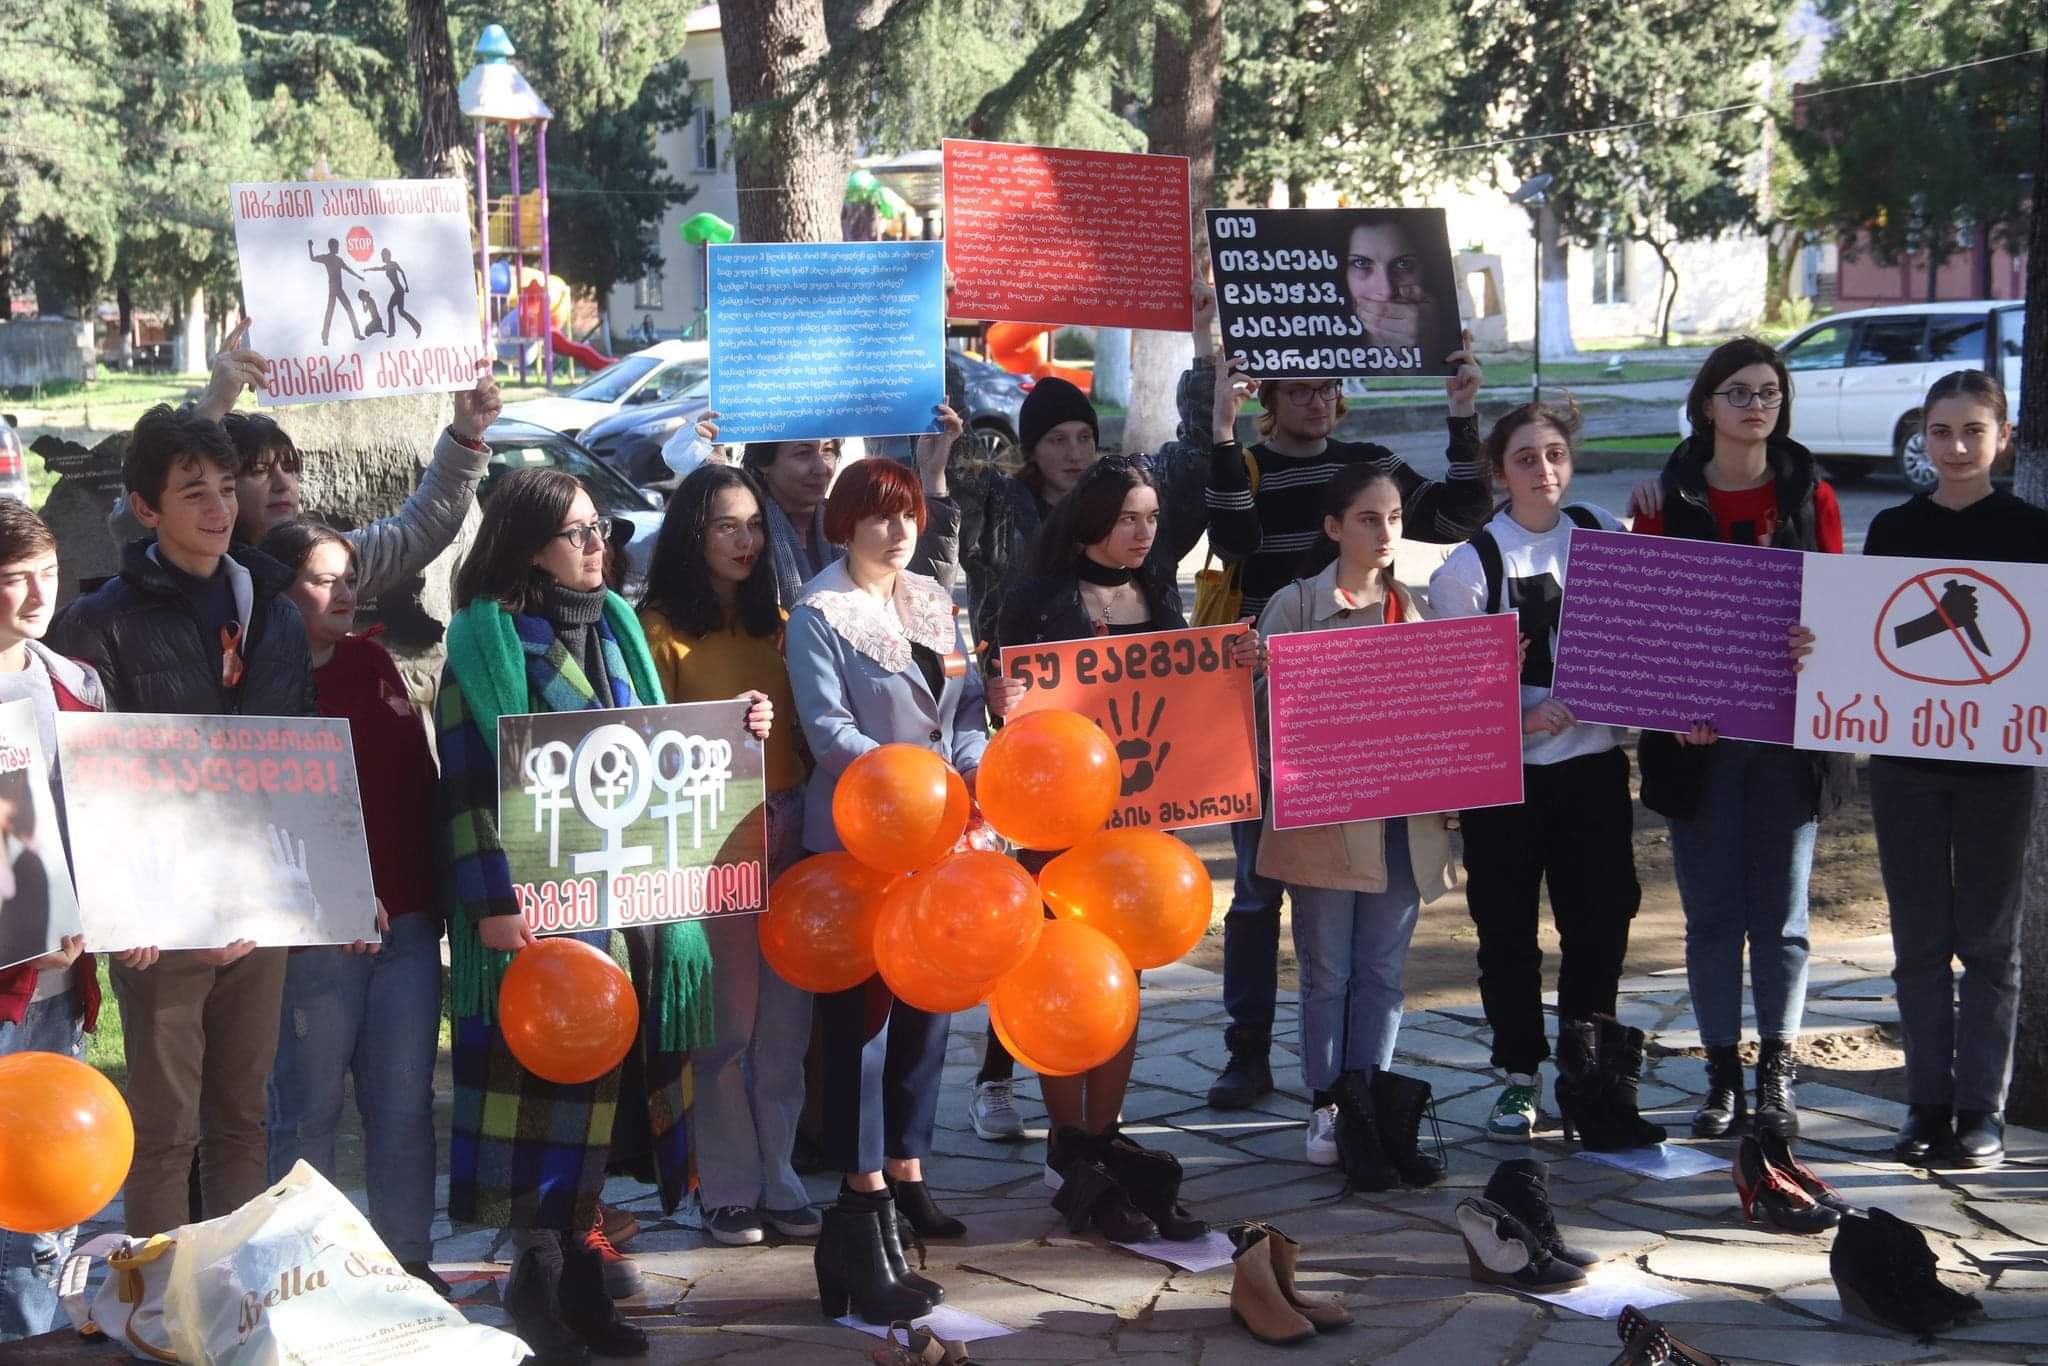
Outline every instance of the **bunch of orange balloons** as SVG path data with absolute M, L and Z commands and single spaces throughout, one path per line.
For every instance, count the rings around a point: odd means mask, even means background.
M 976 796 L 982 817 L 1001 837 L 1026 848 L 1063 851 L 1035 879 L 1011 857 L 971 847 L 964 836 L 972 811 L 964 781 L 935 753 L 915 744 L 887 744 L 858 757 L 841 775 L 833 797 L 834 826 L 846 851 L 807 858 L 775 880 L 758 927 L 763 956 L 792 985 L 818 992 L 850 989 L 878 972 L 894 995 L 918 1009 L 947 1014 L 988 1000 L 993 1027 L 1015 1058 L 1044 1075 L 1072 1075 L 1106 1062 L 1128 1042 L 1138 1015 L 1137 970 L 1174 962 L 1191 948 L 1208 926 L 1212 887 L 1205 867 L 1186 844 L 1162 832 L 1104 829 L 1121 792 L 1121 765 L 1113 745 L 1095 722 L 1070 711 L 1041 711 L 1014 718 L 990 741 L 978 771 Z

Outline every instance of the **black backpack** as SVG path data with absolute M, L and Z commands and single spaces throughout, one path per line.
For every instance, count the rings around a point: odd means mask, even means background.
M 1501 600 L 1504 581 L 1504 560 L 1497 542 L 1489 530 L 1483 527 L 1470 538 L 1470 543 L 1480 558 L 1485 580 L 1484 610 L 1488 613 L 1498 613 L 1506 608 Z M 1574 525 L 1587 530 L 1602 530 L 1602 525 L 1594 512 L 1583 505 L 1567 505 L 1560 510 Z

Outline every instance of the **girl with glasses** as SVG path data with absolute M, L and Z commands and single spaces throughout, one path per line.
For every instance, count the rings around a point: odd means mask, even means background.
M 1808 958 L 1808 884 L 1819 819 L 1840 808 L 1854 780 L 1849 757 L 1718 737 L 1711 724 L 1697 722 L 1684 734 L 1643 731 L 1639 746 L 1643 804 L 1667 818 L 1686 931 L 1687 980 L 1707 1057 L 1707 1095 L 1692 1119 L 1695 1134 L 1714 1138 L 1742 1128 L 1749 1110 L 1741 1059 L 1743 958 L 1747 946 L 1758 1034 L 1756 1124 L 1788 1138 L 1798 1130 L 1791 1048 L 1802 1021 Z M 1691 432 L 1669 459 L 1659 479 L 1638 486 L 1631 498 L 1634 532 L 1839 554 L 1843 552 L 1841 509 L 1810 451 L 1790 438 L 1791 386 L 1784 363 L 1770 345 L 1740 337 L 1714 350 L 1697 375 L 1686 403 Z M 1812 632 L 1795 626 L 1787 644 L 1795 663 L 1811 650 Z

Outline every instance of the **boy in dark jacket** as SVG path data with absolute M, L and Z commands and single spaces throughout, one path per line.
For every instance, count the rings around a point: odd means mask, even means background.
M 316 716 L 311 657 L 301 615 L 283 594 L 291 578 L 282 565 L 252 549 L 231 546 L 237 511 L 237 452 L 219 423 L 158 405 L 143 416 L 131 435 L 123 468 L 130 509 L 152 536 L 126 546 L 120 576 L 63 610 L 49 632 L 52 648 L 94 666 L 106 684 L 110 710 L 201 715 Z M 265 1086 L 275 1053 L 286 951 L 242 941 L 219 948 L 177 951 L 133 950 L 110 967 L 123 1018 L 135 1147 L 124 1203 L 128 1233 L 141 1238 L 187 1222 L 188 1177 L 197 1147 L 205 1217 L 224 1215 L 266 1189 Z

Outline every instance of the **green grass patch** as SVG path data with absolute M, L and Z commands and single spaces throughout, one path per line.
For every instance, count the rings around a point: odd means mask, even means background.
M 200 377 L 141 372 L 135 373 L 103 370 L 93 382 L 61 381 L 46 385 L 0 389 L 0 408 L 23 413 L 23 425 L 108 431 L 130 426 L 149 408 L 160 403 L 177 405 L 204 382 Z
M 1586 450 L 1617 452 L 1653 452 L 1659 454 L 1668 454 L 1676 445 L 1680 439 L 1676 432 L 1635 437 L 1605 437 L 1589 439 L 1580 443 L 1580 448 Z
M 102 999 L 95 1032 L 86 1036 L 85 1060 L 124 1090 L 127 1079 L 123 1023 L 109 975 L 109 960 L 104 954 L 95 957 Z

